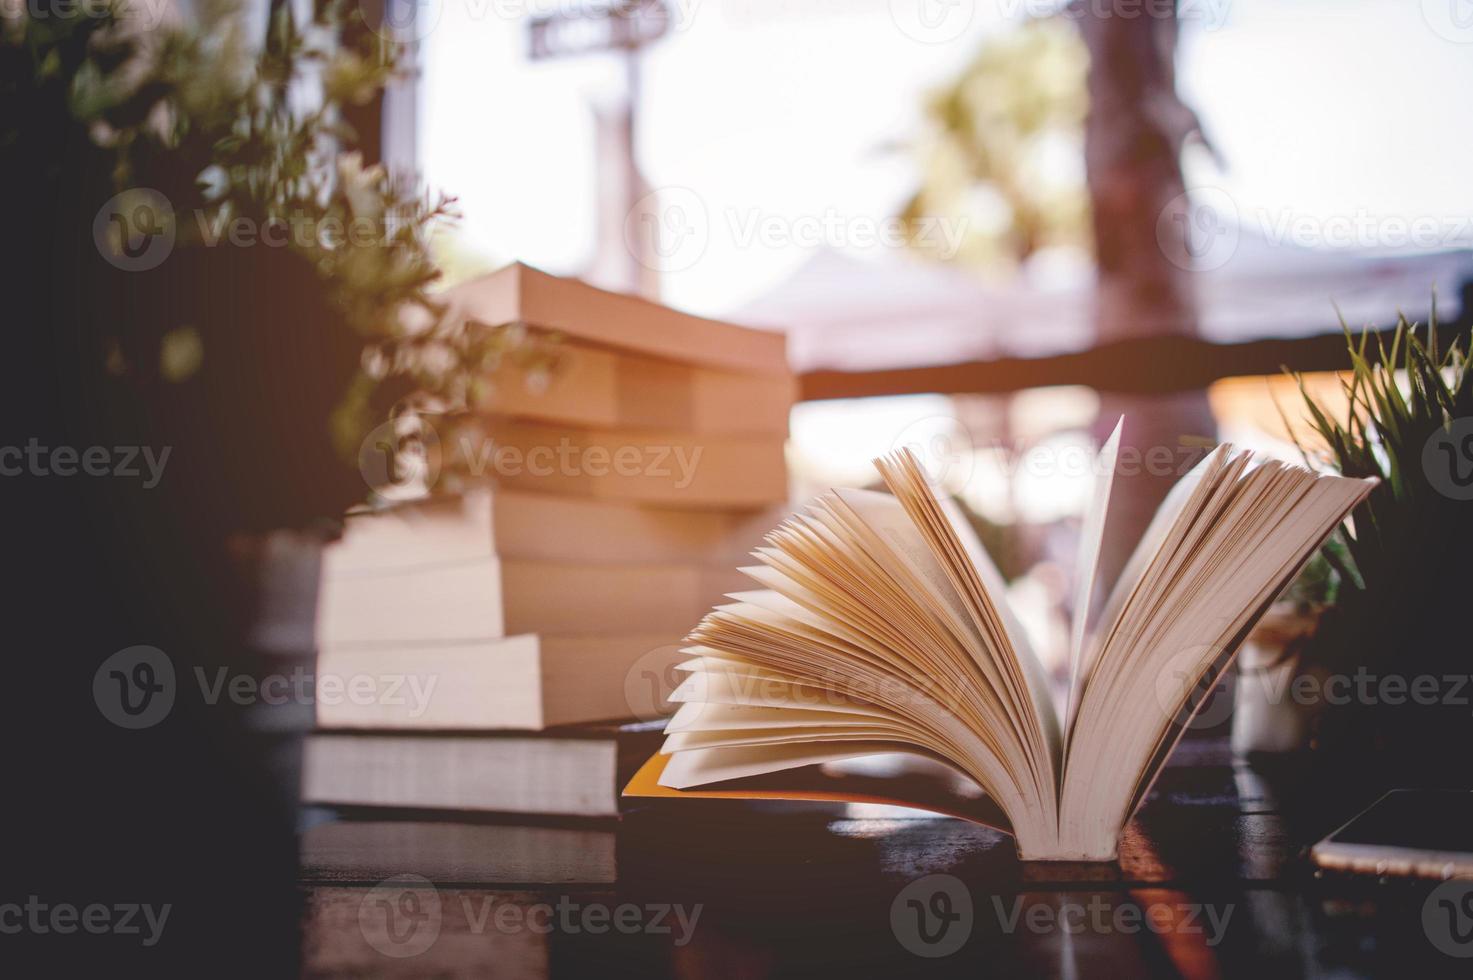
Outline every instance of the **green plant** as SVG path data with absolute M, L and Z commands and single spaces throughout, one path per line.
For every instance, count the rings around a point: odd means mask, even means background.
M 1451 492 L 1437 446 L 1473 417 L 1473 373 L 1461 339 L 1440 350 L 1435 298 L 1433 312 L 1425 331 L 1401 316 L 1388 344 L 1368 329 L 1357 338 L 1346 328 L 1349 373 L 1342 385 L 1347 404 L 1342 417 L 1309 394 L 1302 377 L 1296 376 L 1309 423 L 1323 446 L 1299 446 L 1307 464 L 1353 477 L 1375 477 L 1381 482 L 1319 553 L 1330 573 L 1305 584 L 1330 606 L 1306 652 L 1307 666 L 1344 674 L 1364 670 L 1372 676 L 1410 678 L 1468 673 L 1464 611 L 1473 581 L 1473 503 Z M 1467 737 L 1467 707 L 1445 710 L 1381 698 L 1358 698 L 1344 710 L 1326 712 L 1331 724 L 1320 734 L 1323 739 L 1408 748 L 1401 758 L 1410 760 L 1431 730 Z
M 1456 342 L 1440 353 L 1435 307 L 1423 341 L 1415 325 L 1400 317 L 1388 349 L 1381 336 L 1366 329 L 1357 341 L 1346 328 L 1351 377 L 1342 384 L 1349 405 L 1343 423 L 1309 393 L 1301 376 L 1295 375 L 1313 429 L 1323 441 L 1325 455 L 1317 461 L 1305 445 L 1298 446 L 1308 465 L 1327 464 L 1343 476 L 1379 478 L 1380 483 L 1353 515 L 1354 533 L 1342 530 L 1321 552 L 1335 572 L 1334 597 L 1342 604 L 1370 602 L 1419 567 L 1414 546 L 1445 530 L 1448 519 L 1473 520 L 1473 516 L 1446 496 L 1424 458 L 1428 442 L 1459 419 L 1473 417 L 1473 377 L 1466 352 Z M 1372 337 L 1375 342 L 1375 359 L 1367 356 Z
M 352 466 L 364 435 L 389 415 L 411 410 L 454 415 L 473 407 L 500 361 L 511 358 L 532 378 L 553 369 L 557 348 L 512 325 L 482 324 L 451 314 L 428 292 L 439 276 L 431 238 L 457 217 L 453 199 L 424 190 L 415 180 L 364 163 L 348 118 L 404 72 L 401 48 L 366 24 L 357 3 L 333 0 L 303 25 L 281 4 L 263 39 L 248 37 L 241 14 L 228 3 L 205 3 L 197 25 L 142 25 L 118 7 L 77 16 L 37 18 L 7 13 L 0 35 L 0 99 L 8 105 L 0 150 L 31 166 L 44 159 L 54 181 L 85 183 L 88 168 L 107 172 L 112 192 L 161 195 L 172 213 L 173 253 L 158 272 L 142 272 L 118 289 L 120 314 L 87 317 L 108 375 L 130 381 L 150 403 L 180 409 L 176 389 L 225 357 L 262 356 L 242 349 L 251 339 L 221 336 L 213 314 L 231 296 L 292 283 L 298 290 L 280 316 L 304 319 L 278 337 L 263 329 L 254 340 L 282 348 L 261 364 L 260 385 L 297 371 L 301 386 L 328 387 L 326 408 L 314 399 L 298 399 L 304 431 L 326 433 L 345 469 Z M 87 156 L 79 176 L 49 161 Z M 228 240 L 236 227 L 250 228 L 251 243 Z M 188 303 L 179 297 L 205 291 L 205 282 L 216 295 Z M 328 334 L 318 342 L 299 342 L 301 330 Z M 304 264 L 316 279 L 297 277 L 291 263 Z M 321 364 L 296 364 L 310 352 Z

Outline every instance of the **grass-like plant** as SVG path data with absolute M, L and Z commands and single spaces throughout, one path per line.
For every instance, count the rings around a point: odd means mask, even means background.
M 1435 297 L 1433 311 L 1425 329 L 1401 316 L 1389 341 L 1367 329 L 1357 337 L 1345 329 L 1350 372 L 1341 383 L 1347 406 L 1336 411 L 1315 398 L 1296 374 L 1308 422 L 1324 445 L 1309 448 L 1294 436 L 1308 465 L 1354 477 L 1377 477 L 1381 482 L 1353 514 L 1351 524 L 1331 538 L 1319 556 L 1332 572 L 1318 579 L 1319 598 L 1329 604 L 1318 634 L 1306 650 L 1307 666 L 1342 674 L 1364 673 L 1379 678 L 1445 677 L 1450 671 L 1469 674 L 1465 611 L 1473 589 L 1473 488 L 1460 489 L 1473 481 L 1473 381 L 1466 344 L 1460 339 L 1440 350 Z M 1402 736 L 1453 720 L 1466 729 L 1470 711 L 1406 710 L 1408 697 L 1387 698 L 1379 682 L 1370 697 L 1357 693 L 1342 719 L 1355 719 L 1331 730 L 1359 729 L 1358 740 L 1396 746 Z
M 1473 520 L 1473 511 L 1449 505 L 1463 502 L 1449 499 L 1438 464 L 1445 462 L 1428 445 L 1460 419 L 1473 419 L 1473 373 L 1461 341 L 1439 352 L 1436 302 L 1422 340 L 1417 325 L 1400 316 L 1388 348 L 1381 335 L 1367 329 L 1357 338 L 1345 327 L 1351 375 L 1341 383 L 1348 405 L 1343 422 L 1309 392 L 1301 375 L 1294 374 L 1313 428 L 1325 445 L 1318 455 L 1295 439 L 1308 466 L 1330 467 L 1348 477 L 1376 477 L 1382 482 L 1353 514 L 1353 531 L 1341 531 L 1322 552 L 1336 574 L 1334 599 L 1342 605 L 1372 600 L 1419 567 L 1411 546 L 1447 531 L 1445 522 L 1461 511 L 1464 521 Z M 1374 340 L 1376 358 L 1367 356 Z

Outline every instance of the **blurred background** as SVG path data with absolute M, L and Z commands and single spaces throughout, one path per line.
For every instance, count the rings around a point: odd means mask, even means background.
M 1081 518 L 1101 478 L 1095 448 L 1127 417 L 1100 568 L 1108 589 L 1165 492 L 1220 440 L 1352 476 L 1384 478 L 1353 524 L 1387 533 L 1336 535 L 1285 599 L 1280 636 L 1262 642 L 1257 671 L 1464 675 L 1466 645 L 1447 625 L 1469 588 L 1473 381 L 1462 350 L 1401 343 L 1467 335 L 1473 303 L 1473 10 L 1466 0 L 124 0 L 32 0 L 0 7 L 0 186 L 10 191 L 4 267 L 14 296 L 0 455 L 15 555 L 14 636 L 11 782 L 26 793 L 2 860 L 16 892 L 171 902 L 182 945 L 136 955 L 194 967 L 231 949 L 241 976 L 285 976 L 298 967 L 303 906 L 380 968 L 362 913 L 384 868 L 353 863 L 340 907 L 299 889 L 303 831 L 348 834 L 352 861 L 413 830 L 384 819 L 330 822 L 306 803 L 436 810 L 425 840 L 453 856 L 505 843 L 504 882 L 543 881 L 519 861 L 546 830 L 554 857 L 599 858 L 583 881 L 611 884 L 619 799 L 611 723 L 637 717 L 657 737 L 681 636 L 732 586 L 723 577 L 783 510 L 830 486 L 874 486 L 873 457 L 908 445 L 962 505 L 1000 569 L 1035 648 L 1062 682 Z M 1425 748 L 1468 741 L 1468 712 L 1414 713 L 1361 704 L 1319 716 L 1260 696 L 1276 750 L 1319 752 L 1321 780 L 1303 793 L 1404 785 L 1413 764 L 1473 783 L 1468 761 Z M 676 487 L 651 472 L 604 482 L 585 472 L 499 482 L 489 497 L 452 477 L 451 440 L 478 449 L 709 450 L 699 482 Z M 375 701 L 359 716 L 325 720 L 313 688 L 320 665 L 382 677 L 445 675 L 435 726 Z M 610 822 L 589 841 L 560 825 L 444 837 L 447 822 L 569 816 L 541 799 L 463 803 L 462 786 L 535 795 L 564 780 L 574 795 L 597 783 Z M 355 744 L 390 754 L 316 769 L 363 780 L 372 793 L 301 794 L 304 747 L 356 724 Z M 590 775 L 528 763 L 560 725 L 598 727 L 609 769 Z M 399 736 L 447 760 L 436 797 L 399 753 Z M 504 767 L 466 774 L 457 739 L 465 730 Z M 1399 345 L 1356 361 L 1344 334 L 1368 328 Z M 1347 799 L 1293 841 L 1309 844 L 1369 800 Z M 305 681 L 278 704 L 258 693 L 288 677 Z M 84 951 L 116 970 L 115 947 L 89 937 Z M 379 777 L 413 784 L 396 801 L 377 798 Z M 512 657 L 526 668 L 518 697 L 499 670 Z
M 997 548 L 1040 649 L 1057 649 L 1073 533 L 1093 483 L 1087 453 L 1122 412 L 1138 420 L 1139 446 L 1216 438 L 1298 458 L 1275 403 L 1297 394 L 1280 367 L 1315 372 L 1343 364 L 1338 316 L 1353 328 L 1392 325 L 1399 310 L 1425 321 L 1434 285 L 1448 326 L 1459 320 L 1473 261 L 1473 184 L 1465 178 L 1473 112 L 1457 94 L 1473 84 L 1473 24 L 1454 2 L 1209 0 L 1139 6 L 1139 18 L 1103 17 L 1088 4 L 1030 0 L 682 0 L 625 6 L 660 26 L 623 45 L 611 30 L 619 5 L 556 0 L 470 4 L 439 1 L 388 11 L 416 39 L 420 76 L 406 88 L 385 152 L 460 197 L 465 220 L 439 243 L 452 280 L 514 260 L 647 295 L 691 312 L 786 330 L 806 400 L 793 411 L 789 462 L 797 501 L 829 485 L 870 482 L 869 458 L 907 440 L 947 459 L 948 479 Z M 1126 523 L 1140 526 L 1162 490 L 1145 486 Z M 1340 386 L 1329 375 L 1310 384 L 1333 399 Z M 1139 344 L 1157 337 L 1192 338 L 1201 343 Z

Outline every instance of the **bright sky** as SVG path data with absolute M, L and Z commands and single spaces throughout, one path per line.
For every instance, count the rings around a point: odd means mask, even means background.
M 986 35 L 1048 0 L 681 0 L 677 31 L 647 52 L 639 154 L 648 183 L 690 206 L 704 246 L 673 261 L 663 283 L 666 301 L 700 312 L 721 314 L 768 289 L 803 262 L 811 245 L 746 234 L 763 218 L 826 223 L 823 244 L 852 245 L 860 228 L 891 216 L 914 185 L 912 160 L 885 147 L 918 131 L 923 95 L 956 72 Z M 1266 215 L 1433 217 L 1455 223 L 1473 217 L 1473 99 L 1473 10 L 1467 0 L 1183 0 L 1182 85 L 1229 167 L 1224 174 L 1202 158 L 1189 160 L 1189 181 L 1225 188 L 1250 220 Z M 524 15 L 574 0 L 431 0 L 435 25 L 426 38 L 421 157 L 429 182 L 462 198 L 467 242 L 497 260 L 519 258 L 556 272 L 574 274 L 584 269 L 593 248 L 594 174 L 591 106 L 616 99 L 623 85 L 619 64 L 609 56 L 532 64 L 524 57 Z

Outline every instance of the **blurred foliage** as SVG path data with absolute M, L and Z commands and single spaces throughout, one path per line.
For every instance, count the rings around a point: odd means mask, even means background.
M 431 251 L 441 272 L 440 283 L 447 288 L 494 271 L 503 264 L 469 244 L 456 226 L 447 226 L 436 229 L 431 238 Z
M 457 412 L 471 408 L 487 378 L 508 357 L 533 374 L 553 369 L 556 347 L 506 325 L 479 324 L 449 312 L 427 292 L 441 276 L 432 245 L 436 230 L 457 218 L 454 202 L 380 166 L 364 166 L 344 109 L 369 103 L 405 70 L 402 47 L 367 26 L 357 3 L 333 0 L 309 24 L 296 24 L 286 4 L 271 19 L 264 45 L 249 37 L 241 11 L 226 2 L 205 3 L 197 25 L 145 25 L 121 4 L 86 16 L 31 18 L 23 7 L 5 13 L 0 33 L 5 121 L 0 128 L 0 151 L 46 158 L 32 143 L 52 139 L 58 112 L 109 160 L 115 190 L 146 188 L 162 193 L 173 210 L 177 252 L 187 250 L 230 251 L 218 236 L 237 226 L 249 227 L 256 242 L 285 241 L 285 247 L 254 246 L 295 256 L 314 270 L 333 316 L 320 322 L 319 330 L 347 329 L 352 335 L 323 345 L 322 351 L 346 350 L 360 360 L 327 419 L 301 419 L 303 426 L 331 426 L 332 442 L 345 462 L 353 461 L 365 433 L 388 416 L 408 411 Z M 151 335 L 119 337 L 106 344 L 109 374 L 134 377 L 141 384 L 184 380 L 212 355 L 210 330 L 183 334 L 163 317 L 122 316 L 116 328 Z M 76 142 L 64 132 L 57 142 L 58 158 Z M 339 377 L 332 364 L 322 366 L 324 383 Z
M 1030 20 L 1007 34 L 989 38 L 954 83 L 932 96 L 926 108 L 928 131 L 919 148 L 923 162 L 923 183 L 901 212 L 916 238 L 920 233 L 918 222 L 927 217 L 966 221 L 965 236 L 955 260 L 979 266 L 1011 267 L 1043 248 L 1067 245 L 1087 252 L 1091 245 L 1088 197 L 1084 174 L 1083 125 L 1088 106 L 1086 79 L 1088 53 L 1075 25 L 1059 19 Z

